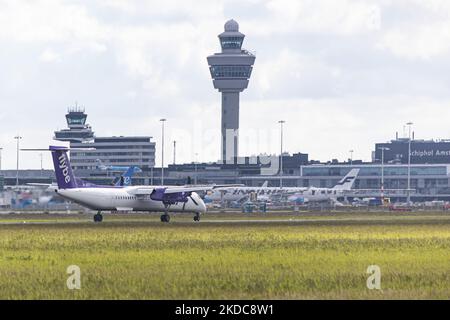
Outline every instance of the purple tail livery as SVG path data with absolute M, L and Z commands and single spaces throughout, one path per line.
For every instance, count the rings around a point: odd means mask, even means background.
M 68 148 L 59 146 L 50 146 L 49 149 L 52 153 L 52 155 L 54 166 L 57 183 L 59 189 L 66 189 L 77 188 L 77 183 L 70 164 L 69 159 L 67 154 Z

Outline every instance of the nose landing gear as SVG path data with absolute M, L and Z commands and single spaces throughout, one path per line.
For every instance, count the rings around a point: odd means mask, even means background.
M 193 219 L 195 222 L 199 222 L 200 220 L 200 213 L 196 213 Z

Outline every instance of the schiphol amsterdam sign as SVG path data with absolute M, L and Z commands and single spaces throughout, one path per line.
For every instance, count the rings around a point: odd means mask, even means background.
M 411 157 L 421 158 L 424 157 L 450 157 L 450 150 L 442 150 L 436 149 L 438 150 L 434 150 L 430 149 L 432 150 L 417 150 L 411 151 Z

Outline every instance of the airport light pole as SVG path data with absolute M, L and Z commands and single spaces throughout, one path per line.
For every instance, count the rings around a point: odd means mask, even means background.
M 166 121 L 166 119 L 164 118 L 160 119 L 160 120 L 162 127 L 162 142 L 161 151 L 162 149 L 161 156 L 161 164 L 162 162 L 161 169 L 161 185 L 164 185 L 164 124 Z
M 406 125 L 408 126 L 408 133 L 409 131 L 408 138 L 408 170 L 407 189 L 407 204 L 410 205 L 410 183 L 411 163 L 411 128 L 413 124 L 412 122 L 408 122 Z
M 40 168 L 42 172 L 43 169 L 43 153 L 41 153 L 39 154 L 40 160 Z
M 174 139 L 173 144 L 173 149 L 174 147 L 173 152 L 173 163 L 175 166 L 176 162 L 176 142 Z
M 195 169 L 195 175 L 194 184 L 197 185 L 197 174 L 198 176 L 197 169 L 198 157 L 198 153 L 195 153 L 195 161 L 194 165 Z
M 387 151 L 391 149 L 387 147 L 381 147 L 379 148 L 381 151 L 381 199 L 384 204 L 384 151 Z
M 19 184 L 19 150 L 20 140 L 23 138 L 19 135 L 18 135 L 13 138 L 17 140 L 16 163 L 16 186 L 20 185 Z
M 2 167 L 1 168 L 2 162 L 2 152 L 3 148 L 0 148 L 0 171 Z
M 283 179 L 282 181 L 283 173 L 283 126 L 285 122 L 284 120 L 281 120 L 277 122 L 280 124 L 280 188 L 284 187 L 283 186 Z
M 153 167 L 155 166 L 152 166 L 150 170 L 151 170 L 151 176 L 150 185 L 153 185 Z
M 350 154 L 350 164 L 352 167 L 353 155 L 354 150 L 349 150 Z
M 44 171 L 43 166 L 43 153 L 41 153 L 39 155 L 40 159 L 40 163 L 41 177 L 43 174 L 43 169 Z

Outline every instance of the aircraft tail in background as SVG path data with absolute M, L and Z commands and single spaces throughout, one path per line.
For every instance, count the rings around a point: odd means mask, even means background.
M 333 187 L 334 190 L 351 190 L 353 186 L 360 169 L 352 169 L 348 174 Z
M 132 181 L 132 176 L 136 173 L 142 172 L 142 171 L 139 167 L 135 166 L 130 166 L 126 172 L 122 175 L 119 178 L 114 184 L 116 186 L 130 186 Z
M 107 170 L 107 168 L 102 162 L 100 159 L 96 159 L 97 168 L 101 170 Z

